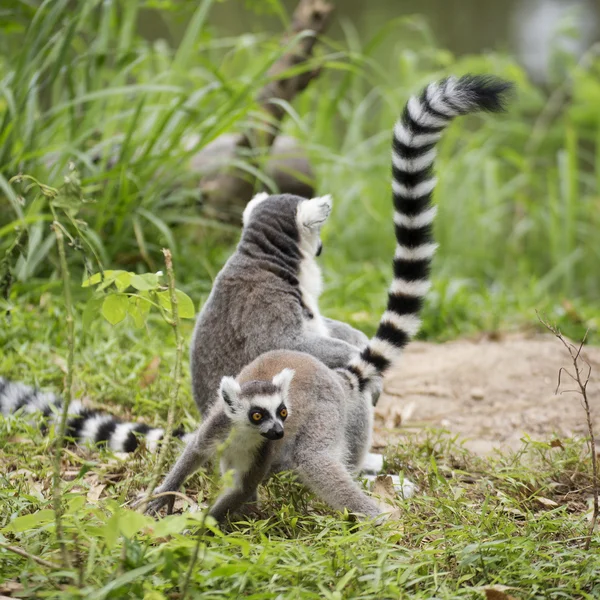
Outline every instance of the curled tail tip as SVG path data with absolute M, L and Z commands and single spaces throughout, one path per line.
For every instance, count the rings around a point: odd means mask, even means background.
M 467 74 L 457 79 L 449 77 L 446 81 L 446 87 L 460 95 L 466 95 L 465 100 L 471 106 L 468 108 L 491 112 L 504 112 L 508 103 L 515 90 L 515 84 L 509 81 L 493 75 L 477 75 Z

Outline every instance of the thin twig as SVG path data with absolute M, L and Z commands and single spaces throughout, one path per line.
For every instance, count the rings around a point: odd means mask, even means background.
M 53 482 L 53 500 L 54 506 L 57 538 L 61 553 L 63 565 L 67 568 L 70 563 L 67 548 L 63 535 L 62 520 L 63 508 L 61 494 L 61 468 L 62 454 L 70 403 L 72 398 L 73 369 L 74 357 L 74 322 L 70 283 L 70 276 L 66 256 L 63 231 L 57 219 L 53 209 L 55 220 L 52 226 L 56 237 L 60 261 L 61 273 L 63 281 L 63 291 L 65 300 L 68 350 L 66 369 L 67 369 L 61 417 L 55 443 L 55 448 Z
M 175 286 L 175 278 L 171 253 L 169 249 L 163 249 L 167 274 L 171 308 L 171 314 L 170 323 L 174 331 L 176 342 L 176 349 L 174 373 L 174 381 L 171 389 L 166 428 L 163 436 L 155 469 L 150 484 L 147 489 L 146 498 L 140 505 L 142 511 L 145 511 L 150 496 L 154 490 L 163 470 L 172 435 L 175 411 L 181 383 L 183 348 L 183 338 L 181 334 L 177 298 Z
M 51 562 L 29 553 L 22 549 L 18 547 L 10 545 L 0 542 L 0 547 L 10 551 L 21 556 L 29 559 L 39 564 L 48 568 L 55 569 L 59 569 L 62 567 L 55 563 Z
M 193 499 L 186 495 L 181 492 L 175 491 L 166 491 L 161 493 L 151 494 L 146 496 L 142 499 L 136 501 L 131 504 L 131 508 L 135 510 L 136 509 L 143 505 L 145 506 L 148 502 L 157 498 L 168 496 L 172 496 L 180 498 L 186 501 L 193 506 L 197 506 L 197 503 Z
M 592 465 L 593 511 L 588 533 L 585 539 L 584 549 L 587 550 L 590 548 L 592 537 L 599 515 L 599 496 L 600 488 L 598 476 L 598 470 L 595 439 L 587 391 L 587 386 L 592 372 L 591 365 L 585 359 L 581 357 L 581 352 L 588 334 L 587 330 L 584 336 L 578 347 L 567 341 L 558 329 L 542 319 L 538 313 L 538 319 L 548 330 L 552 332 L 568 351 L 572 361 L 575 375 L 564 368 L 559 369 L 558 383 L 557 392 L 561 384 L 560 379 L 561 373 L 563 372 L 570 376 L 578 385 L 578 390 L 572 390 L 582 396 L 582 402 L 586 415 L 590 441 L 589 440 Z M 581 361 L 587 368 L 587 375 L 582 377 L 583 370 L 579 363 Z

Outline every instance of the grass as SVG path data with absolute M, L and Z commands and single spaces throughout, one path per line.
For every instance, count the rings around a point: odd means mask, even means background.
M 231 525 L 228 532 L 202 536 L 199 562 L 192 574 L 189 597 L 326 598 L 480 598 L 485 586 L 513 586 L 509 593 L 518 598 L 594 598 L 600 594 L 596 573 L 600 567 L 599 539 L 596 533 L 589 553 L 582 550 L 590 513 L 590 460 L 584 440 L 562 440 L 560 445 L 526 440 L 517 454 L 503 454 L 484 460 L 473 455 L 445 433 L 423 431 L 386 450 L 386 471 L 403 473 L 421 487 L 418 497 L 395 502 L 401 516 L 382 527 L 352 524 L 345 515 L 333 514 L 285 474 L 262 489 L 264 505 L 260 519 Z M 63 526 L 73 564 L 71 569 L 49 569 L 1 548 L 0 585 L 21 585 L 21 597 L 68 598 L 178 598 L 199 527 L 197 515 L 175 515 L 157 523 L 124 508 L 148 486 L 157 458 L 142 451 L 124 460 L 105 451 L 69 447 L 63 458 L 65 512 Z M 156 314 L 141 331 L 125 323 L 113 328 L 101 320 L 89 331 L 76 327 L 75 393 L 107 405 L 119 416 L 135 415 L 157 425 L 165 422 L 175 354 L 175 338 L 168 324 Z M 0 543 L 13 545 L 48 561 L 59 562 L 51 510 L 51 441 L 40 433 L 38 425 L 12 416 L 0 421 Z M 0 333 L 0 372 L 60 390 L 66 353 L 65 308 L 60 298 L 48 293 L 41 305 L 19 305 Z M 184 492 L 206 502 L 217 490 L 219 478 L 209 473 L 194 475 Z M 177 416 L 189 429 L 196 420 L 186 369 Z M 148 366 L 157 355 L 162 361 L 154 380 L 146 378 Z M 182 322 L 183 337 L 190 340 L 190 325 Z M 151 384 L 140 388 L 143 378 Z
M 188 23 L 179 48 L 141 38 L 136 24 L 152 2 L 21 2 L 0 11 L 0 290 L 12 281 L 0 327 L 0 374 L 59 391 L 63 389 L 68 349 L 65 306 L 49 205 L 42 193 L 8 181 L 21 171 L 59 188 L 72 160 L 81 174 L 79 223 L 66 207 L 64 219 L 75 312 L 74 392 L 124 417 L 135 416 L 153 424 L 165 424 L 176 345 L 172 329 L 155 314 L 138 330 L 129 319 L 113 328 L 99 316 L 83 323 L 81 316 L 91 291 L 77 284 L 101 266 L 143 272 L 160 268 L 164 245 L 172 249 L 178 283 L 200 306 L 236 241 L 238 232 L 204 218 L 198 210 L 197 175 L 186 166 L 191 153 L 181 142 L 188 133 L 201 135 L 195 149 L 255 118 L 254 94 L 268 79 L 268 69 L 282 51 L 275 36 L 261 34 L 222 39 L 210 26 L 210 0 L 192 4 L 161 2 L 162 15 Z M 437 235 L 441 247 L 433 269 L 434 285 L 425 309 L 422 337 L 435 340 L 537 326 L 536 308 L 576 339 L 588 328 L 590 342 L 599 341 L 598 298 L 600 143 L 597 110 L 599 60 L 572 63 L 564 102 L 548 117 L 548 100 L 509 56 L 494 54 L 456 58 L 438 47 L 418 18 L 399 20 L 364 42 L 347 26 L 345 41 L 325 40 L 318 59 L 327 69 L 290 108 L 285 128 L 302 142 L 317 170 L 319 191 L 334 194 L 335 212 L 325 232 L 323 312 L 373 332 L 384 301 L 394 243 L 390 229 L 389 154 L 390 127 L 410 92 L 446 73 L 489 72 L 514 80 L 520 90 L 508 114 L 492 118 L 476 117 L 453 125 L 440 148 Z M 486 586 L 514 586 L 507 592 L 518 598 L 599 598 L 598 534 L 589 553 L 582 550 L 589 511 L 589 460 L 583 440 L 561 440 L 561 447 L 525 439 L 522 451 L 479 460 L 446 435 L 426 432 L 387 451 L 387 470 L 404 472 L 422 488 L 416 499 L 396 501 L 402 518 L 376 528 L 328 511 L 284 474 L 264 489 L 264 518 L 202 536 L 198 563 L 192 574 L 189 597 L 216 598 L 480 598 Z M 177 515 L 156 523 L 125 508 L 148 484 L 157 458 L 140 452 L 125 460 L 105 452 L 69 447 L 63 457 L 63 525 L 72 567 L 55 570 L 0 547 L 0 594 L 46 598 L 179 598 L 199 524 L 198 515 Z M 37 424 L 13 416 L 0 421 L 0 542 L 50 562 L 59 562 L 51 500 L 52 439 L 42 436 Z M 176 418 L 192 429 L 197 419 L 188 377 L 185 369 Z M 219 485 L 212 474 L 199 474 L 191 480 L 187 493 L 207 500 Z M 191 340 L 191 324 L 181 321 L 182 339 Z M 386 60 L 377 52 L 384 43 Z

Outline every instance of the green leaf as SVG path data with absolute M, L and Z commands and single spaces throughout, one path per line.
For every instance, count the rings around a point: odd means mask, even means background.
M 111 294 L 105 298 L 102 307 L 102 314 L 108 322 L 114 325 L 124 320 L 128 311 L 128 297 L 124 294 Z
M 357 571 L 356 567 L 351 568 L 338 582 L 336 586 L 336 591 L 341 592 L 348 583 L 355 575 Z
M 115 273 L 119 273 L 122 271 L 105 270 L 103 273 L 101 272 L 96 273 L 88 278 L 82 283 L 82 287 L 87 287 L 91 286 L 96 285 L 102 281 L 103 281 L 103 274 L 104 276 L 104 280 L 109 279 L 113 281 L 116 276 Z
M 130 286 L 133 274 L 129 272 L 121 272 L 115 280 L 115 284 L 119 292 L 122 292 Z
M 176 288 L 175 293 L 177 299 L 178 313 L 180 318 L 195 318 L 195 308 L 193 302 L 189 296 L 180 290 Z M 157 294 L 160 305 L 171 314 L 171 308 L 170 291 L 164 291 Z
M 107 547 L 107 548 L 112 549 L 114 546 L 119 536 L 120 531 L 119 527 L 119 523 L 120 511 L 117 510 L 116 512 L 112 514 L 102 529 L 103 529 L 103 534 L 102 536 Z
M 184 515 L 169 515 L 152 525 L 153 533 L 153 537 L 158 538 L 174 534 L 181 533 L 188 525 L 188 518 Z
M 97 317 L 105 298 L 104 296 L 92 297 L 86 304 L 84 310 L 82 314 L 82 323 L 85 329 L 90 329 L 91 325 Z
M 142 291 L 148 291 L 157 289 L 159 285 L 158 278 L 158 274 L 147 273 L 146 274 L 138 275 L 137 274 L 132 276 L 130 284 L 136 289 Z
M 108 597 L 111 592 L 132 582 L 149 572 L 156 569 L 158 565 L 150 564 L 126 572 L 110 582 L 99 590 L 88 595 L 88 600 L 103 600 Z
M 133 318 L 135 326 L 138 328 L 142 328 L 146 321 L 146 317 L 150 310 L 151 304 L 148 300 L 135 296 L 130 296 L 128 299 L 128 309 L 129 315 Z
M 136 534 L 141 529 L 145 526 L 155 522 L 153 519 L 131 510 L 124 510 L 120 513 L 119 522 L 119 528 L 121 533 L 126 537 L 130 538 Z
M 50 509 L 44 509 L 34 513 L 17 517 L 10 522 L 6 529 L 16 532 L 28 531 L 36 528 L 36 526 L 44 525 L 50 522 L 54 519 L 54 511 Z

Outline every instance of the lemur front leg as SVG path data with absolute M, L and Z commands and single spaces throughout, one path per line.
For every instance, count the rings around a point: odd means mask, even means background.
M 247 502 L 256 501 L 258 485 L 265 479 L 271 467 L 273 451 L 273 445 L 269 442 L 265 442 L 259 449 L 249 470 L 244 473 L 236 473 L 236 478 L 235 487 L 225 490 L 217 499 L 209 511 L 209 515 L 216 519 L 219 522 L 231 515 L 239 511 Z
M 369 340 L 369 339 L 362 331 L 358 330 L 343 322 L 324 317 L 322 317 L 326 325 L 329 332 L 332 337 L 346 342 L 357 348 L 359 350 L 366 346 Z
M 154 494 L 178 491 L 186 479 L 212 458 L 217 445 L 226 439 L 231 427 L 231 421 L 222 410 L 214 410 L 202 423 L 177 460 L 160 486 L 154 490 Z M 145 511 L 151 514 L 156 514 L 163 506 L 167 505 L 169 514 L 172 510 L 175 496 L 171 494 L 166 494 L 151 501 Z

